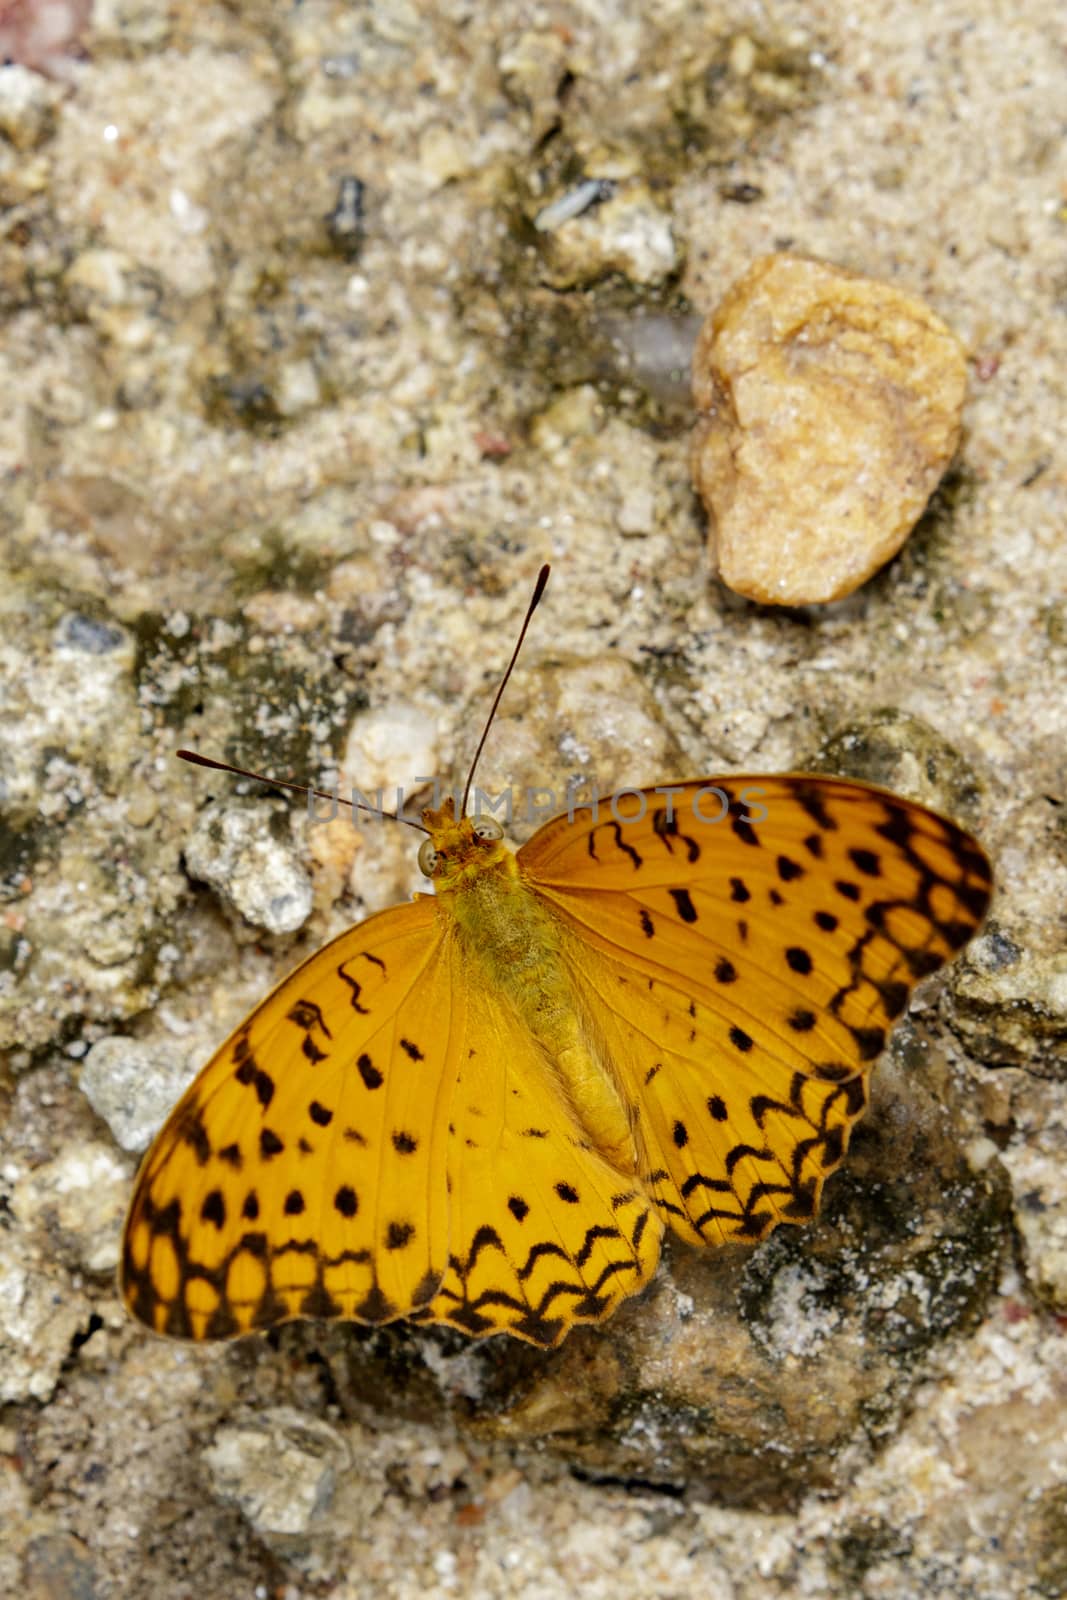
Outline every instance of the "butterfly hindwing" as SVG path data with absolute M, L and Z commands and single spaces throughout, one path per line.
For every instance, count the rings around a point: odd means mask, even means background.
M 916 983 L 950 959 L 981 923 L 991 891 L 988 861 L 968 835 L 935 813 L 869 786 L 842 779 L 788 777 L 705 779 L 664 793 L 629 793 L 608 816 L 583 812 L 547 824 L 518 854 L 525 877 L 556 911 L 568 933 L 563 947 L 584 1017 L 629 1102 L 643 1153 L 642 1180 L 667 1224 L 692 1243 L 757 1239 L 781 1221 L 803 1221 L 816 1212 L 824 1178 L 839 1162 L 866 1100 L 866 1076 Z
M 476 1336 L 504 1330 L 543 1347 L 557 1344 L 575 1323 L 602 1321 L 650 1278 L 659 1257 L 662 1225 L 635 1177 L 621 1175 L 591 1146 L 548 1061 L 508 1001 L 480 982 L 456 945 L 454 991 L 465 1013 L 457 1087 L 452 1103 L 449 1156 L 450 1259 L 437 1299 L 416 1320 L 440 1320 Z
M 124 1295 L 132 1312 L 158 1332 L 193 1338 L 227 1337 L 303 1315 L 380 1322 L 424 1306 L 435 1294 L 448 1258 L 447 1137 L 455 1044 L 446 947 L 433 898 L 421 897 L 347 930 L 289 975 L 220 1048 L 172 1113 L 141 1168 L 127 1221 L 122 1277 Z

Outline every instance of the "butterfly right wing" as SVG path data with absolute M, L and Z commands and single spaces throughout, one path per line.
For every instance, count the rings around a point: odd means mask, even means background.
M 562 922 L 574 990 L 629 1103 L 645 1156 L 642 1179 L 671 1229 L 693 1244 L 757 1240 L 780 1222 L 803 1222 L 816 1212 L 824 1179 L 844 1156 L 851 1126 L 864 1109 L 868 1074 L 916 983 L 946 964 L 977 930 L 990 900 L 992 870 L 976 841 L 946 818 L 874 786 L 826 777 L 781 775 L 707 780 L 676 786 L 673 811 L 662 790 L 624 796 L 616 814 L 599 820 L 587 811 L 549 821 L 518 854 L 527 878 Z M 716 784 L 730 804 L 722 827 L 702 826 L 692 796 Z M 745 795 L 764 812 L 747 821 Z
M 447 1132 L 459 1049 L 447 931 L 432 897 L 421 897 L 350 928 L 299 966 L 261 1003 L 212 1058 L 166 1121 L 141 1167 L 126 1223 L 122 1268 L 122 1293 L 131 1312 L 158 1333 L 194 1339 L 227 1338 L 301 1316 L 381 1323 L 426 1305 L 436 1294 L 448 1260 Z

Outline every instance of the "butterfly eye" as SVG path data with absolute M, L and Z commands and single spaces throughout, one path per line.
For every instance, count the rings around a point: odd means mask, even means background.
M 433 845 L 432 840 L 428 839 L 423 841 L 420 846 L 417 859 L 420 870 L 427 877 L 432 877 L 436 869 L 439 859 L 439 854 Z
M 490 816 L 474 818 L 471 826 L 474 834 L 479 839 L 492 841 L 502 839 L 503 835 L 503 829 L 496 819 Z

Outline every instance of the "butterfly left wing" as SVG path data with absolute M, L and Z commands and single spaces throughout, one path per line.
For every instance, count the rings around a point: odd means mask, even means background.
M 824 1179 L 839 1163 L 866 1098 L 866 1077 L 915 984 L 952 957 L 978 928 L 990 899 L 988 860 L 968 834 L 934 812 L 867 785 L 817 776 L 717 778 L 674 788 L 673 802 L 652 790 L 619 798 L 616 817 L 582 812 L 547 823 L 518 853 L 522 874 L 553 909 L 565 928 L 563 948 L 588 1029 L 619 1081 L 643 1146 L 642 1180 L 667 1224 L 692 1243 L 758 1239 L 781 1221 L 804 1221 L 816 1212 Z M 693 796 L 713 784 L 727 796 L 720 825 L 698 821 Z M 700 814 L 714 817 L 718 802 L 706 793 Z
M 122 1270 L 123 1296 L 135 1316 L 159 1333 L 194 1339 L 230 1337 L 303 1315 L 381 1323 L 424 1305 L 436 1294 L 448 1258 L 447 1136 L 456 1040 L 445 935 L 432 897 L 421 897 L 348 929 L 284 979 L 214 1055 L 167 1120 L 141 1167 L 126 1223 Z

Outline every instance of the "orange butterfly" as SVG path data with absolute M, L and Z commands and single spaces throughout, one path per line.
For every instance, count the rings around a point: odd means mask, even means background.
M 606 817 L 586 808 L 550 821 L 513 855 L 494 818 L 454 814 L 452 801 L 424 811 L 420 863 L 436 890 L 353 926 L 295 968 L 222 1045 L 169 1117 L 142 1165 L 125 1228 L 121 1288 L 130 1311 L 158 1333 L 194 1339 L 227 1338 L 298 1317 L 444 1323 L 477 1337 L 503 1331 L 550 1348 L 576 1324 L 602 1322 L 653 1276 L 665 1226 L 694 1245 L 759 1240 L 780 1223 L 808 1221 L 865 1105 L 868 1075 L 914 985 L 953 958 L 979 927 L 991 898 L 991 867 L 976 841 L 949 820 L 886 791 L 846 779 L 791 775 L 697 780 L 665 792 L 628 790 Z M 712 784 L 725 793 L 728 812 L 720 828 L 703 826 L 693 798 Z M 544 567 L 493 713 L 548 578 Z M 757 823 L 745 803 L 756 785 L 767 816 Z

